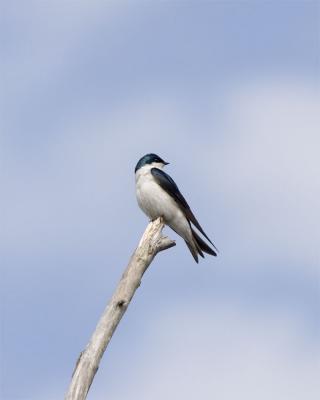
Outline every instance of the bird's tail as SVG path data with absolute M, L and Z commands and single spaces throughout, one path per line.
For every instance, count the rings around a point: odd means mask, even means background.
M 204 257 L 203 251 L 204 252 L 213 256 L 217 256 L 217 254 L 215 250 L 214 250 L 206 243 L 204 241 L 192 228 L 191 226 L 190 226 L 192 233 L 193 239 L 193 243 L 190 243 L 186 241 L 186 243 L 193 257 L 198 264 L 198 255 L 200 255 L 203 259 Z

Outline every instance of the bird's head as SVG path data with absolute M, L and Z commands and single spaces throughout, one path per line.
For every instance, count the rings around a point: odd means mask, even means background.
M 145 155 L 138 161 L 138 162 L 135 168 L 135 172 L 136 172 L 141 168 L 147 165 L 149 165 L 153 167 L 160 168 L 162 169 L 164 166 L 169 164 L 170 163 L 166 162 L 161 158 L 155 154 L 154 153 L 150 153 Z

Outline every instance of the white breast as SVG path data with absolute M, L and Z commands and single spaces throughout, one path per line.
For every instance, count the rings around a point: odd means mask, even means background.
M 138 203 L 143 212 L 152 220 L 160 216 L 164 218 L 166 224 L 168 225 L 184 238 L 188 238 L 191 234 L 190 228 L 186 218 L 179 208 L 177 204 L 158 184 L 155 180 L 150 171 L 155 166 L 147 165 L 138 170 L 136 173 L 136 195 Z
M 176 207 L 176 205 L 171 198 L 156 182 L 150 171 L 154 166 L 148 165 L 139 169 L 136 173 L 136 194 L 138 203 L 141 209 L 147 214 L 150 219 L 154 219 L 160 216 L 166 217 L 164 216 L 168 214 L 168 208 L 171 209 Z

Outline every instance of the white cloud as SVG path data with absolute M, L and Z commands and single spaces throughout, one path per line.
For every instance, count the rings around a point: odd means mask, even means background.
M 314 265 L 319 261 L 318 247 L 320 211 L 318 200 L 320 196 L 320 183 L 319 179 L 320 163 L 318 153 L 320 138 L 318 132 L 320 124 L 319 95 L 312 86 L 298 81 L 270 80 L 244 84 L 235 88 L 226 98 L 226 113 L 225 118 L 227 122 L 224 133 L 225 140 L 217 147 L 213 146 L 207 150 L 207 158 L 212 160 L 207 167 L 211 172 L 211 178 L 218 186 L 225 199 L 225 204 L 233 221 L 231 236 L 239 244 L 239 256 L 249 252 L 251 257 L 272 254 L 279 258 L 281 254 L 293 255 L 294 259 Z
M 128 373 L 128 365 L 112 394 L 112 398 L 153 399 L 173 398 L 186 400 L 195 398 L 232 400 L 236 397 L 242 399 L 281 400 L 285 399 L 302 400 L 307 396 L 308 400 L 316 399 L 320 388 L 318 379 L 319 369 L 319 355 L 311 351 L 299 327 L 299 323 L 288 315 L 279 313 L 256 315 L 243 310 L 234 305 L 214 306 L 209 309 L 205 307 L 191 307 L 166 309 L 164 314 L 160 315 L 148 331 L 144 351 Z M 99 379 L 99 390 L 93 390 L 91 399 L 100 399 L 111 392 L 106 377 Z M 103 369 L 98 373 L 103 375 Z

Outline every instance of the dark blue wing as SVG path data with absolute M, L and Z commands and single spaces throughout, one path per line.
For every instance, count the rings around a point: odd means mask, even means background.
M 207 238 L 210 243 L 214 246 L 214 245 L 209 238 L 205 233 L 197 220 L 191 210 L 187 202 L 179 190 L 176 184 L 170 176 L 163 171 L 157 168 L 152 168 L 151 173 L 157 182 L 176 202 L 185 215 L 188 220 L 193 223 L 200 232 Z

